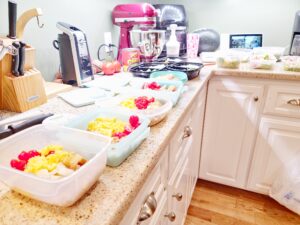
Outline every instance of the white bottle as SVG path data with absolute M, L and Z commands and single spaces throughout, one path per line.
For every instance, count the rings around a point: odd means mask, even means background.
M 167 57 L 179 57 L 180 48 L 180 44 L 177 39 L 176 34 L 176 32 L 177 24 L 172 24 L 170 25 L 171 35 L 169 40 L 166 44 Z

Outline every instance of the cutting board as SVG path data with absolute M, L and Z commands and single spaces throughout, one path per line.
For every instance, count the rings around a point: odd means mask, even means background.
M 57 94 L 64 92 L 69 91 L 75 88 L 73 86 L 59 83 L 51 82 L 46 82 L 44 83 L 45 87 L 46 95 L 48 99 L 55 97 L 56 97 Z

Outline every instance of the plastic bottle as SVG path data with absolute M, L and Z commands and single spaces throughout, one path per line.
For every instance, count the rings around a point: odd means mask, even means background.
M 176 34 L 176 32 L 177 24 L 172 24 L 170 25 L 171 35 L 169 40 L 166 44 L 167 57 L 179 57 L 180 48 L 180 44 L 177 39 Z

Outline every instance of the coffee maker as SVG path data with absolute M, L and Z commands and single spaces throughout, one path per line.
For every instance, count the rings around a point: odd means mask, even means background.
M 176 24 L 177 26 L 176 31 L 176 35 L 177 39 L 180 43 L 180 54 L 178 55 L 182 56 L 186 54 L 187 45 L 186 42 L 186 38 L 188 26 L 188 21 L 186 11 L 183 5 L 175 4 L 154 4 L 153 6 L 157 9 L 156 29 L 165 30 L 166 32 L 165 37 L 166 35 L 166 43 L 167 43 L 171 35 L 170 25 L 172 24 Z M 160 56 L 161 57 L 166 57 L 166 46 L 164 46 L 164 48 Z
M 73 85 L 77 84 L 79 87 L 83 82 L 89 81 L 93 79 L 93 73 L 91 59 L 90 55 L 86 36 L 84 32 L 72 25 L 62 22 L 58 22 L 56 26 L 60 30 L 64 33 L 58 34 L 58 39 L 53 41 L 53 46 L 59 51 L 61 72 L 64 83 Z
M 297 11 L 295 17 L 293 29 L 292 38 L 290 46 L 289 54 L 291 55 L 295 55 L 300 56 L 300 11 Z

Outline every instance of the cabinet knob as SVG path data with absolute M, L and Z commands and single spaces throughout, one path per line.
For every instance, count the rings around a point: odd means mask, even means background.
M 181 201 L 183 197 L 184 196 L 180 193 L 176 193 L 178 194 L 172 195 L 172 197 L 176 198 L 177 201 Z
M 259 98 L 260 97 L 256 96 L 253 98 L 256 103 L 259 99 Z
M 192 130 L 190 126 L 185 126 L 184 129 L 182 139 L 184 139 L 190 137 L 192 134 Z
M 165 215 L 163 215 L 169 219 L 169 221 L 174 222 L 176 218 L 176 214 L 173 212 L 171 212 L 169 213 Z
M 150 193 L 152 194 L 149 194 L 144 203 L 140 211 L 138 218 L 138 223 L 136 224 L 140 224 L 140 222 L 144 221 L 151 217 L 155 212 L 157 207 L 157 203 L 154 192 Z

